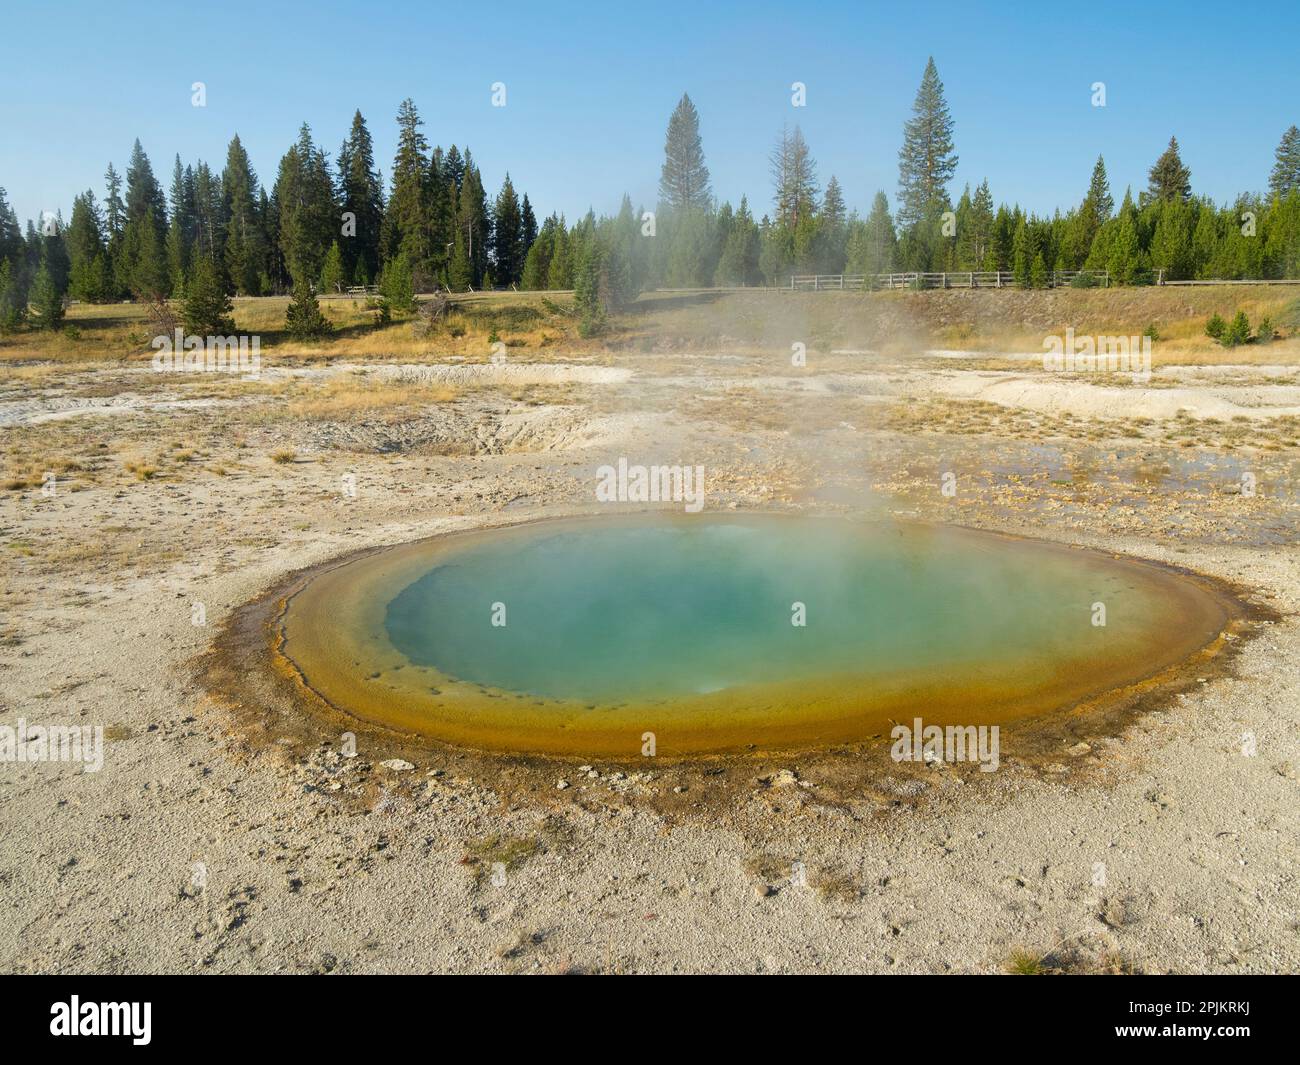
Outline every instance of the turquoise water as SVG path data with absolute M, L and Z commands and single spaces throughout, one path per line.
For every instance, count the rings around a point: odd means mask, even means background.
M 903 670 L 959 672 L 970 680 L 998 680 L 1009 660 L 1049 665 L 1057 657 L 1100 656 L 1150 625 L 1150 605 L 1130 572 L 1069 551 L 1026 551 L 1013 541 L 947 530 L 868 526 L 833 520 L 757 518 L 740 521 L 704 518 L 551 528 L 526 528 L 457 548 L 397 595 L 388 605 L 384 622 L 388 638 L 409 660 L 476 684 L 540 696 L 605 703 L 675 697 L 748 685 L 845 674 L 868 676 Z M 1106 603 L 1107 625 L 1093 625 L 1093 603 Z M 804 606 L 806 625 L 792 625 L 797 603 Z

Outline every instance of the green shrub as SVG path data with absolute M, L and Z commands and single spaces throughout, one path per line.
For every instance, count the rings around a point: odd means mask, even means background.
M 409 312 L 415 309 L 414 283 L 410 263 L 405 253 L 401 253 L 386 263 L 381 273 L 379 284 L 380 292 L 392 309 L 401 312 Z
M 1227 325 L 1221 316 L 1216 312 L 1208 321 L 1205 330 L 1205 334 L 1209 337 L 1218 341 L 1222 342 L 1227 329 Z
M 206 255 L 199 255 L 192 274 L 185 287 L 181 310 L 183 323 L 186 333 L 197 336 L 234 334 L 236 330 L 232 315 L 233 307 L 214 265 Z
M 1041 252 L 1036 254 L 1030 269 L 1029 280 L 1030 287 L 1034 289 L 1043 289 L 1047 287 L 1047 268 Z
M 1251 332 L 1248 317 L 1244 311 L 1239 310 L 1228 327 L 1222 341 L 1223 345 L 1227 347 L 1233 347 L 1249 343 L 1251 339 Z
M 304 280 L 295 285 L 293 300 L 287 309 L 285 327 L 287 332 L 296 339 L 318 339 L 329 335 L 333 330 L 332 325 L 322 312 L 317 299 L 309 284 Z
M 58 328 L 62 322 L 65 314 L 62 295 L 43 261 L 35 276 L 31 289 L 29 298 L 35 311 L 35 322 L 40 328 L 52 330 Z

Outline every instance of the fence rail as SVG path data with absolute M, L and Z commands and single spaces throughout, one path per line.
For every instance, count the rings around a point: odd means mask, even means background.
M 1162 286 L 1202 286 L 1245 285 L 1300 285 L 1300 278 L 1290 279 L 1221 279 L 1169 280 L 1164 277 L 1164 270 L 1159 270 L 1155 284 Z
M 856 275 L 838 274 L 792 275 L 789 288 L 793 291 L 856 291 L 890 289 L 1006 288 L 1016 287 L 1016 276 L 1010 271 L 958 271 L 954 272 L 915 272 Z M 1087 279 L 1094 285 L 1109 287 L 1108 270 L 1095 271 L 1052 271 L 1046 278 L 1047 287 L 1057 287 L 1071 285 L 1081 278 Z

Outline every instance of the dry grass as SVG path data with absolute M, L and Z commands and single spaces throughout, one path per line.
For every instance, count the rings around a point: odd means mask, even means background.
M 500 340 L 513 358 L 558 347 L 594 350 L 600 345 L 577 340 L 571 296 L 557 293 L 496 293 L 454 298 L 449 314 L 425 336 L 416 336 L 414 315 L 396 315 L 384 325 L 365 299 L 327 298 L 321 301 L 322 311 L 335 328 L 331 338 L 304 342 L 289 337 L 284 328 L 288 297 L 235 299 L 233 316 L 238 333 L 259 337 L 263 364 L 366 358 L 399 358 L 409 360 L 458 356 L 469 361 L 486 361 L 493 353 L 492 341 Z M 69 309 L 65 323 L 72 329 L 49 332 L 33 330 L 0 337 L 0 365 L 5 367 L 4 378 L 40 377 L 44 372 L 16 364 L 42 362 L 90 368 L 109 362 L 138 366 L 148 364 L 153 354 L 151 342 L 156 330 L 143 306 L 125 303 L 106 305 L 76 304 Z
M 1180 288 L 1168 287 L 1038 291 L 1002 290 L 857 293 L 790 293 L 777 290 L 719 294 L 649 293 L 614 321 L 604 338 L 579 339 L 570 295 L 557 293 L 496 293 L 454 297 L 448 315 L 421 337 L 412 316 L 398 316 L 382 325 L 366 300 L 323 298 L 321 308 L 335 327 L 334 335 L 322 341 L 298 342 L 283 332 L 287 296 L 235 300 L 236 329 L 260 337 L 263 364 L 375 359 L 487 361 L 499 340 L 513 360 L 616 351 L 788 351 L 792 341 L 804 342 L 812 353 L 857 346 L 896 356 L 931 346 L 983 351 L 1042 351 L 1043 339 L 1072 327 L 1077 335 L 1138 335 L 1155 326 L 1154 364 L 1300 363 L 1300 294 L 1294 286 L 1236 286 Z M 151 358 L 154 327 L 142 307 L 132 304 L 72 306 L 66 321 L 79 334 L 26 332 L 0 338 L 0 368 L 26 362 L 58 363 L 64 366 L 143 365 Z M 1241 308 L 1255 326 L 1267 314 L 1286 339 L 1225 350 L 1203 334 L 1205 323 L 1214 312 L 1228 319 Z M 42 370 L 24 366 L 5 369 L 7 379 L 17 368 L 39 380 Z
M 1046 966 L 1044 956 L 1024 948 L 1018 947 L 1012 949 L 1003 963 L 1003 972 L 1012 975 L 1045 975 L 1051 970 Z
M 458 391 L 451 386 L 439 384 L 391 384 L 372 382 L 359 375 L 347 375 L 319 385 L 297 383 L 294 394 L 288 401 L 286 411 L 293 418 L 311 421 L 347 420 L 381 412 L 400 418 L 403 409 L 449 403 L 457 397 Z
M 809 352 L 826 353 L 838 348 L 863 348 L 894 357 L 930 347 L 989 352 L 1043 352 L 1044 337 L 1062 335 L 1071 327 L 1077 336 L 1139 336 L 1153 324 L 1159 335 L 1152 349 L 1153 364 L 1300 364 L 1300 291 L 1294 286 L 1280 286 L 1162 287 L 1040 291 L 1000 290 L 855 293 L 794 293 L 773 291 L 719 295 L 649 294 L 618 322 L 624 344 L 636 350 L 728 350 L 788 354 L 792 342 L 804 342 Z M 1225 350 L 1203 334 L 1206 322 L 1214 312 L 1228 318 L 1244 309 L 1255 327 L 1266 314 L 1287 339 Z
M 1001 963 L 1002 972 L 1011 975 L 1141 975 L 1143 968 L 1112 946 L 1093 943 L 1090 936 L 1067 938 L 1043 953 L 1020 946 L 1013 947 Z

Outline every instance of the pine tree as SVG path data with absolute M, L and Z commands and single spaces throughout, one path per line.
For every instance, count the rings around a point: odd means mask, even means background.
M 1116 221 L 1112 223 L 1116 228 L 1110 244 L 1106 268 L 1109 273 L 1111 282 L 1117 284 L 1126 284 L 1133 280 L 1141 264 L 1140 248 L 1136 226 L 1134 222 L 1135 211 L 1122 209 Z M 1126 203 L 1132 204 L 1126 196 Z
M 554 245 L 554 234 L 555 220 L 553 216 L 545 221 L 527 253 L 520 288 L 533 291 L 544 290 L 548 287 L 547 278 Z
M 944 96 L 943 86 L 932 57 L 928 61 L 913 107 L 913 117 L 905 124 L 903 144 L 899 154 L 899 225 L 908 228 L 933 220 L 949 206 L 947 185 L 955 174 L 958 160 L 953 147 L 953 125 Z
M 12 207 L 7 203 L 5 190 L 0 186 L 0 332 L 11 332 L 22 324 L 27 312 L 27 276 L 23 235 Z
M 122 181 L 111 162 L 110 161 L 105 174 L 106 190 L 105 209 L 106 239 L 110 245 L 121 238 L 126 220 L 126 209 L 121 197 Z
M 573 287 L 573 240 L 569 232 L 562 214 L 558 219 L 557 228 L 554 235 L 554 244 L 547 276 L 547 289 L 552 290 L 566 290 Z
M 345 270 L 341 249 L 337 240 L 332 243 L 322 268 L 321 279 L 321 290 L 325 292 L 341 292 L 347 276 Z
M 604 249 L 599 241 L 593 240 L 585 248 L 575 281 L 575 308 L 579 318 L 579 334 L 584 337 L 595 336 L 604 331 L 607 321 L 607 313 L 605 302 L 602 298 L 601 283 L 604 264 Z
M 0 258 L 0 334 L 13 332 L 21 325 L 25 318 L 27 309 L 27 294 L 22 285 L 21 275 L 12 260 Z
M 1293 124 L 1284 134 L 1275 153 L 1276 161 L 1271 173 L 1269 187 L 1273 197 L 1284 198 L 1290 191 L 1300 189 L 1300 130 Z
M 984 269 L 992 246 L 995 217 L 993 201 L 987 178 L 977 189 L 964 218 L 959 215 L 957 231 L 959 263 L 966 269 L 976 271 Z
M 427 287 L 436 287 L 437 280 L 446 278 L 450 263 L 450 251 L 455 239 L 456 221 L 460 200 L 460 192 L 452 178 L 448 175 L 446 157 L 439 146 L 431 154 L 427 181 L 430 224 L 430 242 L 431 254 L 428 266 L 419 280 Z
M 1147 193 L 1148 200 L 1159 201 L 1187 201 L 1191 197 L 1190 170 L 1183 165 L 1179 152 L 1179 147 L 1175 137 L 1171 137 L 1168 147 L 1149 171 L 1149 187 Z
M 665 143 L 665 157 L 660 176 L 659 195 L 661 203 L 675 210 L 708 210 L 712 201 L 708 170 L 705 165 L 699 128 L 699 117 L 697 109 L 687 94 L 683 95 L 669 119 Z
M 1030 268 L 1029 279 L 1029 287 L 1036 289 L 1042 289 L 1047 287 L 1047 268 L 1043 254 L 1040 250 L 1035 255 Z
M 1249 343 L 1251 339 L 1251 332 L 1248 317 L 1244 310 L 1238 310 L 1232 321 L 1227 327 L 1221 341 L 1225 347 L 1233 347 Z
M 304 279 L 299 279 L 295 285 L 293 299 L 286 311 L 285 330 L 293 337 L 300 340 L 321 338 L 329 335 L 333 330 L 333 326 L 321 311 L 318 300 L 309 283 Z M 333 246 L 332 251 L 339 252 L 337 241 Z M 341 271 L 341 257 L 338 264 Z
M 493 209 L 492 241 L 493 245 L 494 275 L 496 282 L 507 288 L 521 279 L 526 250 L 523 234 L 523 221 L 519 201 L 507 172 L 501 191 L 496 199 Z
M 538 225 L 535 213 L 526 192 L 522 199 L 521 214 L 522 234 L 525 258 L 538 236 Z
M 56 329 L 64 319 L 64 310 L 62 293 L 47 264 L 43 261 L 37 270 L 30 290 L 30 301 L 35 314 L 35 324 L 40 328 L 48 330 Z
M 730 226 L 714 278 L 714 283 L 725 286 L 745 286 L 757 283 L 759 279 L 760 234 L 749 210 L 746 198 L 742 197 L 741 201 Z
M 228 146 L 226 164 L 221 177 L 222 211 L 225 223 L 223 256 L 226 274 L 237 293 L 243 295 L 256 295 L 260 293 L 262 275 L 266 269 L 266 253 L 263 230 L 256 197 L 258 179 L 237 133 Z
M 387 262 L 382 271 L 379 282 L 380 293 L 391 308 L 401 312 L 414 311 L 416 304 L 413 281 L 413 267 L 403 251 Z
M 792 228 L 816 211 L 818 193 L 815 162 L 799 127 L 795 126 L 793 132 L 784 127 L 777 143 L 769 157 L 769 167 L 774 187 L 774 203 L 778 225 Z
M 119 220 L 122 225 L 120 240 L 109 240 L 118 287 L 139 299 L 161 298 L 169 290 L 165 249 L 166 229 L 166 208 L 162 190 L 153 173 L 148 159 L 138 139 L 134 142 L 126 174 L 126 193 Z M 108 171 L 110 231 L 118 211 L 116 175 L 111 166 Z
M 1110 191 L 1103 157 L 1099 155 L 1094 167 L 1085 201 L 1089 206 L 1097 228 L 1109 220 L 1114 208 L 1113 200 Z
M 442 169 L 444 174 L 454 185 L 458 193 L 462 185 L 465 168 L 464 160 L 457 146 L 453 144 L 447 152 Z
M 463 292 L 471 290 L 475 283 L 473 267 L 468 250 L 468 235 L 458 231 L 448 269 L 449 285 L 453 291 Z
M 854 263 L 853 270 L 868 275 L 893 272 L 896 249 L 896 233 L 894 223 L 890 214 L 887 196 L 883 190 L 879 190 L 876 194 L 863 231 L 860 259 Z
M 19 262 L 24 258 L 25 246 L 22 231 L 12 207 L 7 203 L 5 190 L 0 186 L 0 261 Z
M 201 255 L 214 262 L 224 261 L 225 232 L 225 221 L 223 217 L 223 198 L 220 178 L 212 173 L 210 167 L 205 163 L 199 162 L 196 167 L 194 177 L 194 203 L 195 219 L 193 257 Z
M 1190 278 L 1193 273 L 1193 227 L 1197 212 L 1194 206 L 1176 200 L 1167 202 L 1158 202 L 1151 207 L 1158 214 L 1149 245 L 1149 251 L 1152 268 L 1163 271 L 1166 280 L 1182 280 Z
M 279 209 L 279 245 L 288 273 L 295 283 L 305 279 L 309 284 L 318 278 L 336 230 L 337 212 L 332 181 L 324 153 L 313 144 L 309 125 L 303 123 L 298 140 L 282 158 L 275 188 L 275 196 Z
M 982 266 L 984 270 L 1004 272 L 1010 270 L 1013 264 L 1014 242 L 1014 234 L 1017 222 L 1014 213 L 1004 205 L 1000 205 L 994 216 L 990 246 Z
M 1014 281 L 1017 287 L 1026 288 L 1031 286 L 1032 253 L 1029 231 L 1026 220 L 1022 218 L 1015 229 L 1013 241 L 1013 265 L 1012 270 Z
M 219 271 L 211 259 L 206 256 L 199 256 L 195 262 L 186 286 L 181 308 L 184 328 L 187 333 L 198 336 L 218 335 L 222 336 L 235 334 L 235 327 L 232 316 L 233 306 L 225 291 Z
M 70 261 L 70 275 L 69 292 L 76 299 L 86 302 L 102 302 L 109 297 L 102 219 L 92 191 L 88 191 L 74 198 L 72 214 L 65 241 Z
M 432 221 L 428 175 L 430 170 L 429 145 L 420 128 L 423 122 L 413 101 L 407 97 L 400 105 L 397 118 L 399 129 L 398 149 L 394 159 L 392 175 L 392 188 L 385 217 L 386 229 L 383 251 L 384 258 L 391 258 L 404 251 L 412 270 L 429 270 L 433 255 L 432 240 Z
M 65 235 L 67 229 L 60 210 L 56 215 L 53 226 L 49 227 L 42 235 L 39 253 L 40 260 L 47 265 L 54 283 L 61 296 L 67 291 L 70 274 L 70 262 Z
M 488 268 L 490 224 L 486 195 L 479 170 L 473 163 L 472 158 L 467 148 L 465 155 L 465 171 L 459 198 L 459 209 L 456 221 L 455 239 L 458 243 L 463 241 L 470 269 L 470 284 L 477 288 L 481 287 L 484 276 Z
M 171 293 L 178 296 L 182 293 L 189 266 L 190 251 L 193 240 L 193 217 L 192 186 L 188 187 L 178 154 L 174 161 L 173 176 L 170 194 L 171 215 L 166 238 L 166 255 Z
M 373 141 L 361 113 L 358 109 L 354 114 L 349 135 L 339 153 L 338 172 L 342 211 L 350 214 L 355 221 L 355 236 L 345 238 L 345 246 L 340 248 L 348 275 L 356 277 L 359 263 L 368 277 L 377 277 L 380 264 L 380 246 L 383 217 L 382 180 L 374 164 Z
M 138 301 L 153 301 L 165 298 L 170 288 L 164 239 L 160 234 L 151 208 L 142 218 L 129 220 L 124 231 L 118 274 L 127 289 Z
M 167 217 L 165 200 L 162 189 L 155 177 L 149 160 L 142 147 L 138 138 L 134 142 L 126 174 L 126 222 L 140 222 L 150 215 L 159 245 L 164 242 Z

